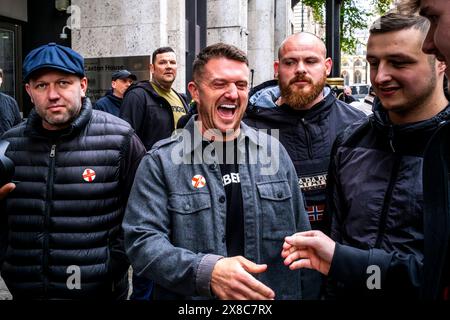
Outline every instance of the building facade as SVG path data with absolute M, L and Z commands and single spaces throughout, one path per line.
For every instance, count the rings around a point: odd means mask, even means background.
M 38 45 L 53 42 L 72 47 L 86 58 L 87 72 L 90 82 L 89 86 L 94 99 L 107 89 L 111 74 L 115 69 L 124 67 L 130 69 L 138 74 L 140 79 L 149 79 L 148 66 L 151 54 L 157 48 L 163 46 L 173 46 L 178 58 L 179 70 L 174 87 L 181 92 L 185 92 L 187 83 L 191 77 L 191 67 L 196 54 L 205 46 L 219 41 L 236 45 L 247 53 L 252 71 L 252 84 L 256 85 L 262 82 L 273 78 L 273 62 L 276 58 L 277 50 L 283 39 L 294 31 L 293 16 L 293 7 L 299 2 L 288 0 L 112 0 L 95 1 L 89 0 L 0 0 L 0 68 L 5 69 L 7 77 L 5 89 L 18 100 L 26 115 L 31 105 L 23 91 L 21 80 L 21 63 L 24 56 Z

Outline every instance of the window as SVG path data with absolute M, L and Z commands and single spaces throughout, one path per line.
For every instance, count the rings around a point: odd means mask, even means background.
M 354 67 L 361 67 L 362 65 L 362 63 L 360 59 L 357 59 L 354 64 Z
M 356 72 L 355 70 L 354 77 L 354 83 L 361 83 L 362 79 L 362 75 L 360 71 L 358 69 Z

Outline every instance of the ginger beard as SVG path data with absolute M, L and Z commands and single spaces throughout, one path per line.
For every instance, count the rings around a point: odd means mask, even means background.
M 286 85 L 280 81 L 278 81 L 281 92 L 281 95 L 287 105 L 296 110 L 301 110 L 308 109 L 308 105 L 316 99 L 323 90 L 325 86 L 327 77 L 326 71 L 324 71 L 323 77 L 315 84 L 310 77 L 306 76 L 299 75 L 294 78 L 290 80 L 288 85 Z M 309 83 L 307 85 L 300 87 L 296 86 L 295 83 L 300 81 L 306 81 Z

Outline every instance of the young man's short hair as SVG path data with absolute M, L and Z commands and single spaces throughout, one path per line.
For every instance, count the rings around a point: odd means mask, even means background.
M 413 14 L 419 11 L 421 0 L 401 0 L 397 5 L 397 10 L 403 14 Z
M 193 79 L 196 80 L 200 76 L 203 71 L 204 67 L 208 62 L 210 60 L 214 58 L 225 58 L 245 63 L 247 66 L 249 65 L 247 56 L 244 52 L 235 46 L 223 43 L 216 43 L 205 48 L 198 54 L 193 64 Z
M 391 11 L 377 19 L 372 25 L 369 30 L 370 34 L 379 34 L 413 28 L 421 31 L 421 33 L 426 34 L 429 28 L 429 21 L 425 18 L 415 14 L 407 14 Z

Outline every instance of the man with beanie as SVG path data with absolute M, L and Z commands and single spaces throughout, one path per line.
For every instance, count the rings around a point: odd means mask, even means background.
M 126 298 L 128 289 L 127 275 L 129 264 L 123 250 L 121 222 L 136 169 L 146 150 L 128 123 L 114 116 L 93 110 L 90 101 L 85 95 L 87 87 L 83 57 L 72 49 L 52 43 L 33 49 L 26 57 L 23 64 L 23 76 L 26 90 L 35 106 L 26 122 L 6 132 L 1 138 L 10 143 L 5 155 L 16 164 L 13 180 L 21 183 L 4 185 L 0 190 L 9 192 L 1 203 L 0 228 L 0 262 L 1 274 L 14 299 L 94 299 L 113 300 Z
M 136 76 L 127 70 L 120 70 L 112 73 L 111 89 L 101 98 L 97 101 L 93 107 L 96 110 L 107 112 L 114 115 L 118 117 L 120 112 L 120 108 L 122 103 L 125 92 L 132 83 L 137 80 Z

